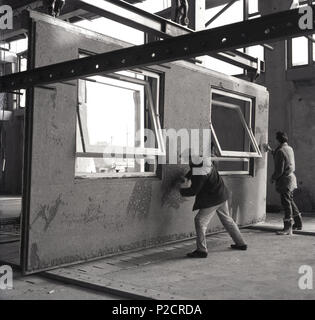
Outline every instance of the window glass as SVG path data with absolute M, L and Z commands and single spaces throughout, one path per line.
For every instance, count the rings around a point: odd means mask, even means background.
M 214 164 L 215 162 L 217 168 L 221 175 L 242 174 L 249 174 L 250 166 L 250 164 L 249 159 L 240 159 L 234 158 L 236 159 L 222 159 L 219 161 L 214 161 Z
M 250 145 L 244 125 L 241 120 L 238 111 L 240 110 L 248 126 L 251 126 L 250 120 L 251 118 L 251 105 L 249 101 L 237 99 L 221 94 L 213 93 L 212 98 L 211 121 L 221 148 L 222 150 L 231 151 L 250 152 Z
M 292 66 L 306 65 L 309 61 L 308 50 L 308 46 L 309 40 L 305 37 L 300 37 L 296 38 L 292 38 Z
M 249 0 L 248 3 L 248 12 L 249 14 L 253 14 L 259 11 L 258 4 L 258 0 Z
M 15 53 L 17 54 L 26 51 L 28 48 L 28 39 L 26 38 L 22 39 L 21 39 L 10 42 L 10 51 Z
M 84 81 L 86 96 L 85 108 L 88 132 L 88 140 L 89 152 L 103 152 L 105 147 L 109 145 L 116 146 L 123 146 L 136 147 L 135 143 L 136 131 L 143 127 L 144 115 L 144 86 L 133 84 L 126 85 L 117 80 L 98 76 L 89 78 L 92 81 Z
M 215 145 L 215 152 L 213 156 L 219 170 L 223 174 L 250 174 L 250 158 L 255 157 L 262 157 L 256 140 L 252 130 L 254 113 L 253 108 L 253 103 L 252 99 L 235 94 L 215 89 L 212 89 L 211 98 L 211 121 L 212 139 Z
M 77 176 L 89 174 L 121 175 L 132 174 L 154 174 L 156 169 L 156 156 L 162 153 L 160 125 L 158 115 L 158 95 L 153 96 L 153 92 L 158 92 L 159 82 L 159 76 L 154 76 L 128 71 L 124 71 L 106 76 L 95 76 L 79 81 L 79 97 L 77 131 L 77 149 L 76 172 Z

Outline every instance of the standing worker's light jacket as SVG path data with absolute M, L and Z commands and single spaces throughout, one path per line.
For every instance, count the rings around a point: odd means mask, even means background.
M 180 192 L 182 196 L 187 197 L 196 196 L 195 202 L 193 208 L 193 210 L 203 209 L 215 206 L 222 203 L 228 199 L 228 191 L 223 181 L 216 168 L 209 162 L 204 161 L 201 167 L 190 164 L 191 171 L 185 176 L 191 180 L 191 187 L 182 189 L 181 188 Z
M 276 183 L 276 190 L 281 193 L 287 191 L 287 190 L 292 191 L 297 188 L 297 183 L 295 173 L 295 163 L 294 152 L 292 148 L 287 143 L 283 143 L 273 152 L 275 167 L 274 174 L 273 172 L 272 178 Z

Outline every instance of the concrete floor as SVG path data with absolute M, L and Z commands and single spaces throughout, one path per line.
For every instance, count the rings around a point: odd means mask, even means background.
M 121 285 L 123 291 L 133 289 L 132 293 L 141 292 L 145 289 L 150 290 L 151 298 L 164 298 L 168 295 L 172 295 L 172 299 L 294 299 L 315 299 L 315 290 L 300 290 L 298 286 L 299 275 L 298 270 L 301 265 L 309 265 L 315 270 L 314 250 L 315 246 L 315 237 L 299 235 L 280 237 L 273 233 L 253 230 L 242 230 L 249 245 L 249 250 L 245 252 L 234 251 L 229 248 L 231 241 L 226 233 L 210 236 L 208 240 L 209 250 L 209 255 L 207 259 L 189 259 L 185 257 L 186 253 L 194 249 L 194 241 L 188 241 L 151 250 L 142 251 L 142 255 L 126 254 L 109 259 L 98 261 L 98 270 L 91 272 L 94 262 L 51 272 L 61 279 L 75 281 L 80 284 L 93 283 L 101 287 Z
M 0 290 L 0 300 L 70 300 L 116 300 L 121 298 L 112 295 L 70 285 L 64 284 L 38 276 L 22 277 L 18 272 L 14 272 L 13 289 L 11 290 Z
M 257 224 L 258 225 L 263 226 L 269 228 L 269 227 L 274 228 L 283 228 L 283 221 L 284 213 L 282 212 L 280 213 L 268 213 L 265 222 Z M 304 232 L 315 233 L 315 214 L 313 213 L 304 213 L 302 214 L 303 218 L 303 230 Z
M 46 274 L 62 281 L 57 282 L 36 276 L 21 278 L 18 274 L 14 280 L 14 290 L 0 292 L 0 299 L 117 299 L 116 295 L 108 294 L 108 290 L 117 289 L 127 294 L 134 294 L 159 299 L 300 299 L 315 299 L 315 290 L 299 290 L 298 285 L 299 275 L 298 270 L 301 265 L 310 265 L 315 272 L 315 261 L 314 257 L 315 241 L 315 236 L 298 235 L 281 237 L 269 232 L 247 229 L 242 229 L 249 247 L 248 251 L 242 252 L 234 251 L 228 248 L 232 242 L 226 233 L 208 236 L 209 255 L 207 259 L 189 259 L 185 257 L 186 253 L 193 250 L 195 246 L 195 240 L 189 240 L 175 244 L 170 244 L 157 248 L 144 250 L 134 253 L 129 253 L 83 264 L 51 271 Z M 268 215 L 267 225 L 281 226 L 282 215 Z M 305 228 L 310 231 L 314 230 L 315 222 L 314 218 L 305 217 Z M 101 291 L 91 291 L 84 287 L 92 284 L 93 288 Z M 83 287 L 74 286 L 75 284 Z

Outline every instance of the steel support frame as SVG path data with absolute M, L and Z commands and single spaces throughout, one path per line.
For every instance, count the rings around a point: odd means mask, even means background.
M 260 18 L 232 24 L 208 30 L 198 32 L 154 42 L 138 46 L 131 47 L 88 57 L 42 67 L 18 73 L 0 77 L 0 92 L 12 91 L 12 90 L 32 87 L 41 84 L 46 84 L 85 77 L 103 73 L 104 74 L 132 68 L 137 68 L 184 59 L 231 50 L 241 47 L 259 44 L 263 42 L 283 40 L 292 37 L 309 35 L 313 33 L 314 29 L 306 30 L 299 29 L 299 21 L 301 17 L 298 9 L 295 9 L 264 16 Z M 315 5 L 311 7 L 315 11 Z
M 76 0 L 76 8 L 84 9 L 85 10 L 96 15 L 111 19 L 136 29 L 149 33 L 152 35 L 164 38 L 172 37 L 186 34 L 194 32 L 193 30 L 181 25 L 145 11 L 123 1 L 109 0 Z M 259 70 L 264 70 L 264 65 L 260 66 L 258 64 L 258 60 L 248 55 L 246 56 L 239 56 L 237 52 L 235 52 L 231 55 L 224 53 L 218 53 L 213 57 L 245 69 L 254 71 Z
M 159 16 L 145 11 L 123 1 L 109 0 L 81 0 L 67 0 L 67 12 L 58 18 L 63 20 L 71 18 L 80 13 L 83 17 L 87 14 L 94 16 L 101 16 L 119 22 L 136 29 L 146 32 L 151 35 L 163 38 L 171 37 L 191 33 L 195 31 L 193 30 L 170 21 Z M 264 70 L 264 63 L 261 62 L 262 66 L 258 65 L 258 60 L 248 55 L 247 57 L 239 56 L 238 51 L 237 51 L 232 54 L 226 53 L 217 53 L 214 57 L 221 60 L 249 71 Z M 2 35 L 3 40 L 17 36 L 26 32 L 27 31 L 22 27 L 28 25 L 27 17 L 22 14 L 20 20 L 14 23 L 20 25 L 20 30 L 15 30 Z
M 136 29 L 153 34 L 154 35 L 162 38 L 180 36 L 194 31 L 178 24 L 174 22 L 163 18 L 134 6 L 124 1 L 110 0 L 102 1 L 104 0 L 76 0 L 76 7 L 87 11 L 99 16 L 111 19 Z

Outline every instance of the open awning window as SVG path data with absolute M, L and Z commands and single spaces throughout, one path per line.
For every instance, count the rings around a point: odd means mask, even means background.
M 79 81 L 79 88 L 77 118 L 77 148 L 76 157 L 83 160 L 77 161 L 76 170 L 77 174 L 86 173 L 154 173 L 156 166 L 147 166 L 146 162 L 151 158 L 151 163 L 157 156 L 166 154 L 162 135 L 159 112 L 160 76 L 154 72 L 142 71 L 125 71 L 103 76 L 94 76 Z M 89 157 L 93 161 L 88 161 Z
M 261 153 L 253 132 L 252 128 L 254 124 L 254 112 L 252 99 L 235 94 L 215 89 L 211 89 L 211 121 L 212 139 L 215 144 L 220 157 L 253 158 L 261 157 Z

